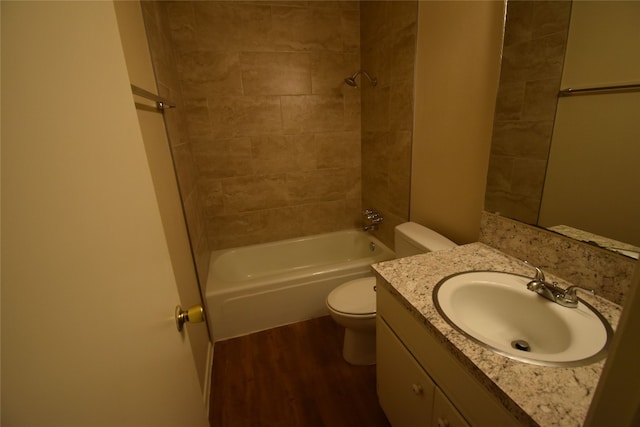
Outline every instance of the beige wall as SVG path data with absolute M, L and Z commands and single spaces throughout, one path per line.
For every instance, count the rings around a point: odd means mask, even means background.
M 374 234 L 390 247 L 394 247 L 393 232 L 395 226 L 408 220 L 411 170 L 411 150 L 413 131 L 414 71 L 415 63 L 418 1 L 377 1 L 361 3 L 361 48 L 362 68 L 377 78 L 377 87 L 372 87 L 367 80 L 361 80 L 362 107 L 362 208 L 372 208 L 382 213 L 385 219 Z
M 498 81 L 503 33 L 504 4 L 500 2 L 479 2 L 420 2 L 419 7 L 419 21 L 416 90 L 410 216 L 412 220 L 432 228 L 459 243 L 477 242 L 483 206 L 493 118 Z
M 635 186 L 640 179 L 640 169 L 636 166 L 640 155 L 640 92 L 626 92 L 564 97 L 559 98 L 553 138 L 539 220 L 540 226 L 568 225 L 606 237 L 640 246 L 640 225 L 637 220 L 640 210 L 640 194 Z M 576 2 L 573 6 L 562 84 L 563 88 L 576 88 L 640 82 L 640 55 L 628 53 L 637 51 L 640 44 L 638 25 L 640 21 L 640 3 L 636 2 Z
M 493 131 L 490 161 L 485 200 L 485 209 L 531 224 L 537 223 L 556 107 L 557 94 L 560 85 L 571 6 L 571 1 L 509 1 L 508 5 L 500 79 Z
M 167 4 L 170 30 L 177 54 L 177 62 L 187 120 L 187 129 L 200 178 L 201 194 L 206 214 L 206 225 L 210 247 L 216 249 L 355 227 L 360 217 L 360 92 L 343 84 L 343 79 L 360 67 L 358 2 L 176 2 Z

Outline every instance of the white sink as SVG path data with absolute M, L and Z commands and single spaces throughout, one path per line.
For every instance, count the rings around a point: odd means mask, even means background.
M 436 308 L 448 323 L 466 336 L 499 354 L 528 363 L 557 366 L 577 366 L 595 362 L 605 357 L 612 332 L 610 325 L 595 309 L 581 300 L 576 308 L 567 308 L 546 299 L 526 288 L 530 278 L 509 273 L 475 271 L 456 274 L 442 280 L 434 289 L 433 297 Z

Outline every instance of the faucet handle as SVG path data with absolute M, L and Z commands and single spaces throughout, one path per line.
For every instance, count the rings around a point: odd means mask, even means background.
M 565 302 L 577 302 L 577 292 L 578 290 L 589 293 L 592 295 L 596 295 L 594 289 L 588 288 L 586 288 L 579 286 L 574 285 L 567 288 L 562 296 Z
M 535 281 L 544 282 L 545 282 L 545 276 L 541 269 L 539 267 L 535 266 L 527 261 L 528 260 L 524 260 L 524 263 L 529 266 L 534 268 L 536 271 L 534 278 Z

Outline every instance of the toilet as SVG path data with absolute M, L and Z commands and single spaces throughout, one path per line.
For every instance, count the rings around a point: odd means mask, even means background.
M 347 281 L 331 291 L 326 300 L 326 304 L 330 314 L 334 321 L 345 328 L 343 351 L 343 357 L 349 363 L 355 365 L 371 365 L 376 363 L 375 319 L 376 315 L 376 296 L 375 291 L 376 279 L 372 276 Z M 394 238 L 396 257 L 400 258 L 423 253 L 452 248 L 458 245 L 445 237 L 425 227 L 413 222 L 407 222 L 397 226 L 394 231 Z

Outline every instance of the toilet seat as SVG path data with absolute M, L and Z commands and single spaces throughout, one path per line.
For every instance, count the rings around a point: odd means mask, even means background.
M 374 289 L 376 282 L 375 277 L 367 277 L 349 281 L 337 287 L 331 292 L 327 298 L 327 304 L 329 308 L 339 313 L 352 316 L 370 316 L 376 314 L 376 294 Z

